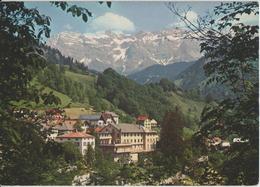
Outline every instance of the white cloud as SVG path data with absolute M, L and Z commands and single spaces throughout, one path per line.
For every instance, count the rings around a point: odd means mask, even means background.
M 109 12 L 108 12 L 103 15 L 98 17 L 91 22 L 90 25 L 91 30 L 96 31 L 106 31 L 108 30 L 116 32 L 132 32 L 135 30 L 135 26 L 133 22 L 127 18 L 123 16 Z
M 68 30 L 72 30 L 74 28 L 69 24 L 67 24 L 63 26 L 64 28 L 64 29 Z
M 239 21 L 235 21 L 234 19 L 234 23 L 238 22 L 241 22 L 247 24 L 252 24 L 257 25 L 259 22 L 259 16 L 252 13 L 250 14 L 243 14 L 235 17 L 240 18 L 240 20 Z M 198 14 L 196 12 L 192 11 L 188 11 L 186 16 L 189 21 L 195 25 L 197 25 Z M 179 19 L 175 22 L 168 25 L 168 27 L 176 27 L 185 28 L 186 26 L 184 22 Z M 184 14 L 181 15 L 184 16 Z
M 186 18 L 192 23 L 196 25 L 197 24 L 198 14 L 196 12 L 192 11 L 188 11 L 186 15 Z M 170 24 L 169 23 L 169 27 L 178 27 L 182 28 L 186 27 L 185 23 L 179 19 L 175 22 Z M 184 16 L 184 13 L 181 15 Z

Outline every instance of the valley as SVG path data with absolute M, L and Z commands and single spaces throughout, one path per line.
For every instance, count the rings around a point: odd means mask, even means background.
M 0 185 L 70 185 L 74 186 L 113 185 L 123 186 L 170 185 L 257 185 L 259 181 L 259 37 L 259 2 L 132 2 L 128 1 L 76 2 L 57 1 L 51 2 L 12 2 L 2 1 L 0 5 L 0 171 Z

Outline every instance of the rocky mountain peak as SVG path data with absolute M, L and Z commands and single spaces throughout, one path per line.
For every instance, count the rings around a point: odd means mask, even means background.
M 110 67 L 122 74 L 128 74 L 139 71 L 152 65 L 157 64 L 165 65 L 183 61 L 192 61 L 197 60 L 200 56 L 199 45 L 197 41 L 182 38 L 184 33 L 181 29 L 168 29 L 163 31 L 153 32 L 139 32 L 132 35 L 120 33 L 115 33 L 108 31 L 101 33 L 97 33 L 93 34 L 89 33 L 84 34 L 72 32 L 62 32 L 52 37 L 48 41 L 48 43 L 51 47 L 59 49 L 64 55 L 70 56 L 87 65 L 92 69 L 99 71 L 102 71 L 107 68 Z

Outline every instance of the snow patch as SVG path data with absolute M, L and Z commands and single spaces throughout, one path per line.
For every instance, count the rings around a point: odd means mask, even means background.
M 75 44 L 72 42 L 66 42 L 63 44 L 71 46 L 71 45 Z
M 124 60 L 126 56 L 126 52 L 127 48 L 126 48 L 117 47 L 113 49 L 113 51 L 117 51 L 121 52 L 118 54 L 114 54 L 113 57 L 115 61 L 118 61 L 119 59 Z
M 143 60 L 139 60 L 141 61 L 138 61 L 138 65 L 141 65 L 143 62 Z
M 80 63 L 88 64 L 91 63 L 92 60 L 88 58 L 84 57 L 80 60 Z
M 123 66 L 122 73 L 124 73 L 126 69 L 126 68 L 125 64 L 123 64 L 122 68 Z
M 150 59 L 161 65 L 165 65 L 163 66 L 167 65 L 170 61 L 174 59 L 173 57 L 172 57 L 168 59 L 160 59 L 160 60 L 153 57 L 150 57 Z

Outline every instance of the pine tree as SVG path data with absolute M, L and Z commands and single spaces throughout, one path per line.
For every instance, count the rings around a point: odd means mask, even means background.
M 95 157 L 95 152 L 91 145 L 89 143 L 87 149 L 87 150 L 85 154 L 85 160 L 88 166 L 91 167 L 94 165 Z

